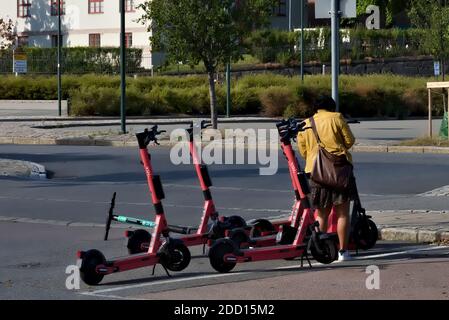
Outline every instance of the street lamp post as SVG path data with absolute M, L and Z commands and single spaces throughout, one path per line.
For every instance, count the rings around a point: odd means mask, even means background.
M 57 4 L 58 6 L 58 25 L 57 46 L 57 68 L 58 96 L 58 115 L 61 116 L 62 114 L 61 99 L 62 101 L 62 94 L 61 89 L 62 91 L 61 78 L 61 26 L 61 0 L 58 0 Z
M 332 59 L 332 96 L 335 101 L 337 107 L 336 111 L 339 112 L 339 90 L 338 86 L 339 70 L 339 45 L 340 33 L 339 29 L 340 17 L 340 0 L 331 0 L 331 29 L 332 37 L 331 35 Z
M 304 82 L 304 0 L 300 0 L 300 14 L 301 34 L 300 42 L 301 56 L 301 60 L 300 64 L 301 64 L 300 68 L 301 76 L 301 81 Z
M 125 44 L 125 0 L 120 0 L 120 68 L 121 90 L 120 108 L 121 120 L 121 131 L 124 135 L 126 132 L 126 80 L 125 55 L 126 51 Z

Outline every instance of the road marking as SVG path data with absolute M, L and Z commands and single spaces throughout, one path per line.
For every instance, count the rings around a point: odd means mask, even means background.
M 422 248 L 402 251 L 396 252 L 390 252 L 379 254 L 369 255 L 358 257 L 353 257 L 353 259 L 347 262 L 355 261 L 370 260 L 370 259 L 381 258 L 391 256 L 407 254 L 419 252 L 424 251 L 430 251 L 442 249 L 448 249 L 449 247 L 449 246 L 435 246 L 437 247 Z M 300 265 L 296 265 L 294 266 L 289 266 L 279 267 L 275 269 L 277 270 L 285 270 L 292 269 L 300 267 Z M 314 266 L 321 265 L 323 264 L 317 263 L 315 263 L 311 265 Z M 338 261 L 332 263 L 333 265 L 337 265 Z
M 236 273 L 218 274 L 199 276 L 184 278 L 164 280 L 140 284 L 125 286 L 106 289 L 97 290 L 88 292 L 79 293 L 85 295 L 93 295 L 110 292 L 114 292 L 124 290 L 139 288 L 153 286 L 170 283 L 184 282 L 196 280 L 215 278 L 241 275 L 250 273 L 252 272 L 238 272 Z

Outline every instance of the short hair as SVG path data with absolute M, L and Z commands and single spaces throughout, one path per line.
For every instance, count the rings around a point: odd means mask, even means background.
M 336 104 L 333 98 L 327 95 L 320 95 L 315 101 L 314 105 L 313 106 L 313 111 L 316 112 L 320 109 L 324 109 L 331 112 L 335 112 L 336 110 Z

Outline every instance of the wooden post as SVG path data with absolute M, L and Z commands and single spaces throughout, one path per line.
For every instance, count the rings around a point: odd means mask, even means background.
M 432 138 L 432 94 L 431 89 L 428 89 L 428 110 L 429 126 L 428 124 L 429 132 L 429 137 Z

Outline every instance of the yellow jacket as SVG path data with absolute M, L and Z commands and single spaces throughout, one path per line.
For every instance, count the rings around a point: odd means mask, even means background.
M 335 112 L 329 112 L 325 110 L 319 110 L 314 116 L 318 134 L 323 145 L 327 151 L 337 155 L 346 155 L 347 159 L 352 163 L 352 156 L 348 150 L 352 147 L 355 142 L 355 139 L 348 125 L 344 119 L 341 113 Z M 299 133 L 297 138 L 299 151 L 301 155 L 306 161 L 305 172 L 309 173 L 312 171 L 318 150 L 318 145 L 312 129 L 308 129 Z M 306 127 L 311 127 L 310 120 L 306 119 Z

